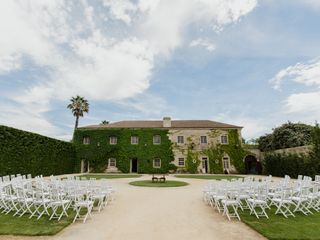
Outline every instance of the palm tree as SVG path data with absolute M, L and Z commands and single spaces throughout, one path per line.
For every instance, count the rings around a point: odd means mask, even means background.
M 71 110 L 73 114 L 76 118 L 75 125 L 75 131 L 78 127 L 79 119 L 79 117 L 83 117 L 83 114 L 89 112 L 89 104 L 87 100 L 82 97 L 81 97 L 77 95 L 76 97 L 72 97 L 70 100 L 71 102 L 72 103 L 68 104 L 67 108 L 71 109 Z

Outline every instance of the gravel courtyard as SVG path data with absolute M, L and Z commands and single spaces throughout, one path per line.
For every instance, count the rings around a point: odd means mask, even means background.
M 127 183 L 138 179 L 115 179 L 111 180 L 117 191 L 115 200 L 100 213 L 94 213 L 93 219 L 88 220 L 85 224 L 78 222 L 71 225 L 55 236 L 51 237 L 15 237 L 1 236 L 0 240 L 8 239 L 17 240 L 23 239 L 50 240 L 77 240 L 81 239 L 96 240 L 145 240 L 149 239 L 158 240 L 175 240 L 179 239 L 188 240 L 209 240 L 266 239 L 248 227 L 244 223 L 236 221 L 229 222 L 227 219 L 219 214 L 202 202 L 202 189 L 206 180 L 192 179 L 177 179 L 173 177 L 169 177 L 170 180 L 181 180 L 189 183 L 190 185 L 184 187 L 170 188 L 157 188 L 135 187 Z M 145 175 L 138 180 L 150 179 L 150 176 Z

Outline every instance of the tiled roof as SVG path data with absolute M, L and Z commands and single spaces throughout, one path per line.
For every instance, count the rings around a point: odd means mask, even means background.
M 242 127 L 234 125 L 218 122 L 207 120 L 171 120 L 171 126 L 170 128 L 202 128 L 206 129 L 219 128 L 242 128 Z M 131 121 L 121 121 L 107 124 L 103 125 L 104 124 L 96 125 L 92 125 L 81 127 L 82 128 L 164 128 L 163 125 L 163 121 L 144 120 L 140 121 L 135 120 Z

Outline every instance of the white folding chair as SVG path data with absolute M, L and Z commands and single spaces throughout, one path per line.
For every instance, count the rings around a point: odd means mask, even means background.
M 221 215 L 226 215 L 229 221 L 232 219 L 230 218 L 236 218 L 239 220 L 241 220 L 237 210 L 238 210 L 240 204 L 238 199 L 237 196 L 237 190 L 231 189 L 226 192 L 226 199 L 221 200 L 221 202 L 223 206 L 223 214 Z M 229 209 L 230 208 L 234 211 L 230 211 Z
M 294 206 L 294 202 L 292 200 L 292 188 L 286 187 L 281 190 L 280 195 L 276 195 L 270 200 L 273 202 L 277 209 L 275 213 L 275 214 L 279 214 L 280 213 L 286 218 L 288 218 L 288 216 L 292 216 L 295 217 L 295 216 L 290 209 L 291 206 Z
M 255 216 L 259 219 L 260 217 L 264 217 L 269 218 L 265 210 L 267 208 L 268 208 L 267 200 L 268 196 L 267 190 L 267 186 L 263 185 L 262 186 L 258 186 L 254 191 L 251 197 L 251 198 L 248 199 L 248 202 L 250 210 L 250 215 L 254 213 Z M 257 210 L 260 208 L 260 211 Z

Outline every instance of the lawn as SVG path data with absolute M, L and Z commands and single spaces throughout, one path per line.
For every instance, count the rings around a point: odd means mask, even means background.
M 110 179 L 127 178 L 138 178 L 142 176 L 143 175 L 137 174 L 86 174 L 81 176 L 82 177 L 90 178 L 101 179 Z
M 142 187 L 179 187 L 188 185 L 188 183 L 180 181 L 176 181 L 168 180 L 165 182 L 153 182 L 150 180 L 145 180 L 141 181 L 134 181 L 129 183 L 130 185 Z
M 228 179 L 226 180 L 234 179 L 243 178 L 239 176 L 227 175 L 199 175 L 187 174 L 183 174 L 181 175 L 175 175 L 175 177 L 180 178 L 187 178 L 198 179 L 215 180 Z
M 299 213 L 295 213 L 295 218 L 291 217 L 287 219 L 281 215 L 275 215 L 275 210 L 273 207 L 271 210 L 267 211 L 269 218 L 258 219 L 254 216 L 250 215 L 248 211 L 240 214 L 242 221 L 261 234 L 267 238 L 273 240 L 320 240 L 320 213 L 315 213 L 312 215 L 305 216 L 305 215 Z
M 49 217 L 45 216 L 41 217 L 38 221 L 35 217 L 29 220 L 29 215 L 27 214 L 21 217 L 14 216 L 11 214 L 6 215 L 4 214 L 0 214 L 0 235 L 26 235 L 30 236 L 49 235 L 54 235 L 56 234 L 66 227 L 71 224 L 75 215 L 74 211 L 69 211 L 69 217 L 63 217 L 60 221 L 54 220 L 49 221 Z

